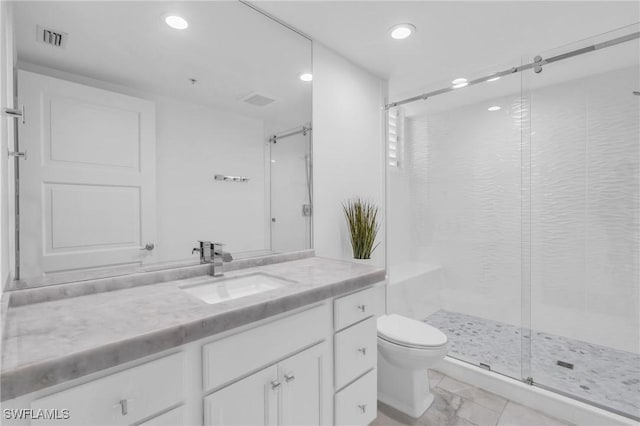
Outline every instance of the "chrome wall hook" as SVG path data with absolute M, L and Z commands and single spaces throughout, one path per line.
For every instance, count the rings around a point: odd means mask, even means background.
M 21 118 L 22 125 L 23 124 L 25 124 L 25 120 L 24 105 L 21 105 L 19 109 L 15 108 L 3 108 L 2 113 L 4 115 L 13 118 Z

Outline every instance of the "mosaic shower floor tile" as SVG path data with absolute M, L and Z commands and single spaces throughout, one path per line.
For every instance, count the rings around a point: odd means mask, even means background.
M 456 312 L 440 310 L 428 317 L 424 321 L 444 332 L 449 340 L 449 355 L 476 365 L 487 364 L 494 371 L 519 379 L 529 376 L 533 377 L 534 382 L 598 405 L 640 418 L 640 355 L 533 330 L 525 333 L 525 339 L 522 339 L 522 331 L 519 327 Z M 523 370 L 523 353 L 525 356 L 525 368 L 529 354 L 529 339 L 531 357 L 530 372 Z M 558 361 L 571 364 L 572 369 L 558 365 Z

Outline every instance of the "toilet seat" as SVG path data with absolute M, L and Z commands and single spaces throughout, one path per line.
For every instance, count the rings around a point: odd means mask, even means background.
M 382 339 L 394 344 L 407 347 L 421 349 L 430 349 L 439 348 L 447 344 L 447 336 L 438 329 L 423 322 L 395 314 L 381 316 L 377 321 L 378 336 Z

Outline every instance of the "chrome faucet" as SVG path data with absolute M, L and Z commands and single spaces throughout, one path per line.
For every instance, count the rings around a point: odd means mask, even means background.
M 199 251 L 201 264 L 209 263 L 212 265 L 211 272 L 212 276 L 223 276 L 223 262 L 233 260 L 231 254 L 223 251 L 223 244 L 219 243 L 213 243 L 209 241 L 205 241 L 199 240 L 199 247 L 193 249 L 192 254 Z

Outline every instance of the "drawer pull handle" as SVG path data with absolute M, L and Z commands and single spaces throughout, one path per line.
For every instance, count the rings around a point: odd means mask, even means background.
M 357 309 L 364 313 L 366 310 L 366 305 L 359 305 L 358 304 Z
M 359 404 L 358 406 L 363 414 L 366 413 L 366 404 Z
M 271 381 L 271 387 L 273 390 L 277 390 L 281 385 L 281 382 L 274 380 L 275 381 Z
M 285 374 L 285 382 L 289 383 L 290 382 L 294 380 L 295 380 L 295 376 L 291 374 L 292 375 Z
M 366 348 L 364 347 L 356 349 L 359 351 L 357 352 L 360 352 L 364 357 L 366 354 Z
M 126 416 L 128 413 L 129 403 L 133 401 L 132 399 L 123 399 L 118 402 L 118 403 L 113 405 L 113 408 L 119 407 L 121 411 L 122 416 Z

